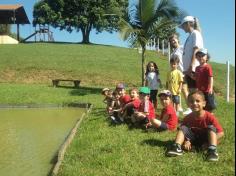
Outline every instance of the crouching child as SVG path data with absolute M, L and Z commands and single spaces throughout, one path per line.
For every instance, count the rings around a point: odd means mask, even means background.
M 212 114 L 204 109 L 206 103 L 204 95 L 201 91 L 196 91 L 189 94 L 188 99 L 188 104 L 192 111 L 192 112 L 184 118 L 182 123 L 178 130 L 175 140 L 175 142 L 167 152 L 167 156 L 178 156 L 183 155 L 183 150 L 190 151 L 194 147 L 202 149 L 207 148 L 206 159 L 208 161 L 218 161 L 219 158 L 217 150 L 217 145 L 219 142 L 219 140 L 224 134 L 222 127 L 219 123 L 216 117 Z

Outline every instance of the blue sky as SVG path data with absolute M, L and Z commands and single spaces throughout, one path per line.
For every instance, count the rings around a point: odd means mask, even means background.
M 212 61 L 222 63 L 226 63 L 227 60 L 229 60 L 231 65 L 235 65 L 235 0 L 176 0 L 177 5 L 184 10 L 190 15 L 197 17 L 199 19 L 203 37 L 204 39 L 204 45 L 208 50 L 211 56 Z M 119 38 L 119 34 L 115 33 L 112 34 L 105 32 L 97 34 L 93 30 L 90 37 L 91 42 L 99 44 L 104 44 L 124 47 L 128 47 L 128 44 Z M 63 31 L 52 29 L 54 38 L 56 41 L 77 42 L 81 42 L 81 33 L 75 32 L 70 33 Z M 22 4 L 25 9 L 30 22 L 32 22 L 33 16 L 32 18 L 33 6 L 38 0 L 0 0 L 0 4 Z M 34 27 L 31 25 L 24 25 L 20 27 L 20 33 L 23 38 L 28 36 L 34 32 Z M 180 34 L 181 45 L 183 44 L 188 35 L 178 28 L 177 30 Z M 15 31 L 15 27 L 13 27 L 13 31 Z

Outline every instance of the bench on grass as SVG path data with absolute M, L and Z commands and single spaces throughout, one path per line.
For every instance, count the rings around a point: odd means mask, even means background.
M 73 82 L 74 83 L 74 87 L 79 87 L 81 81 L 80 80 L 68 79 L 56 79 L 52 80 L 52 83 L 54 87 L 58 87 L 59 86 L 59 82 L 65 81 L 68 82 Z

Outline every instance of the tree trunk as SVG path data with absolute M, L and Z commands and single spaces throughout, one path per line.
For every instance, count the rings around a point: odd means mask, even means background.
M 89 44 L 90 43 L 89 38 L 90 37 L 91 25 L 88 24 L 87 26 L 81 28 L 82 34 L 83 40 L 82 38 L 82 43 L 87 44 Z
M 142 86 L 145 86 L 145 50 L 146 50 L 145 46 L 146 45 L 142 46 Z

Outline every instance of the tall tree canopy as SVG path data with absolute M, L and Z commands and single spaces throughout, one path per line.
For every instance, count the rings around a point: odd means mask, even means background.
M 125 18 L 121 19 L 119 23 L 120 27 L 120 33 L 123 40 L 128 40 L 131 46 L 138 47 L 142 47 L 142 85 L 144 85 L 145 71 L 145 57 L 146 45 L 151 38 L 156 38 L 156 35 L 166 35 L 165 32 L 168 31 L 173 31 L 174 27 L 179 20 L 183 15 L 183 13 L 177 6 L 173 0 L 139 0 L 135 1 L 133 5 L 130 5 L 129 9 L 126 14 Z
M 34 27 L 37 24 L 49 24 L 56 28 L 60 28 L 60 30 L 66 30 L 70 32 L 74 30 L 81 31 L 83 36 L 82 43 L 89 43 L 89 36 L 92 29 L 95 29 L 97 33 L 101 32 L 104 30 L 109 31 L 107 32 L 117 31 L 117 26 L 119 18 L 122 17 L 128 5 L 128 0 L 72 0 L 74 1 L 68 0 L 41 0 L 34 5 L 33 16 L 34 18 L 33 23 Z M 108 14 L 117 14 L 115 15 L 106 15 Z

